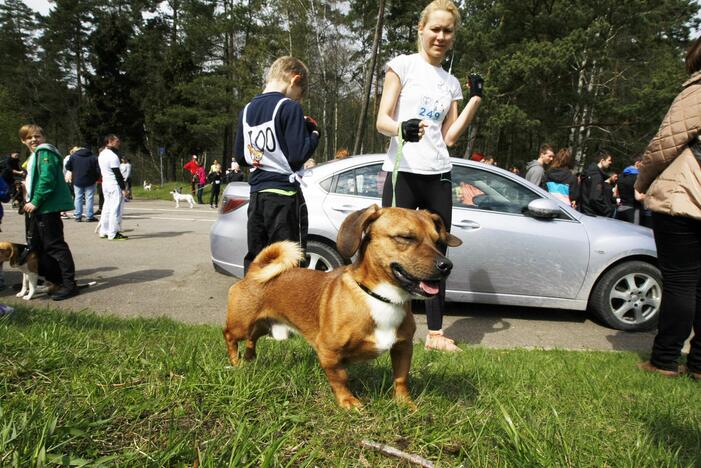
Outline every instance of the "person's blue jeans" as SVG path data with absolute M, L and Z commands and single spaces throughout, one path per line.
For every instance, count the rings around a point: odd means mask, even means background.
M 96 189 L 96 185 L 94 184 L 90 186 L 82 187 L 74 186 L 75 202 L 74 217 L 79 220 L 82 216 L 84 202 L 86 207 L 86 216 L 89 220 L 94 217 L 94 196 Z

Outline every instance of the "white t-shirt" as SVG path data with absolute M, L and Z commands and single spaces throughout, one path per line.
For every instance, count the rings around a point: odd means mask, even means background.
M 119 169 L 120 165 L 120 159 L 110 148 L 104 148 L 99 154 L 98 161 L 102 179 L 102 185 L 103 189 L 111 189 L 119 187 L 116 177 L 112 169 L 115 168 Z
M 437 174 L 450 171 L 452 167 L 448 150 L 442 135 L 442 123 L 450 108 L 452 102 L 463 98 L 459 81 L 442 68 L 431 65 L 418 53 L 410 55 L 401 55 L 391 60 L 386 69 L 391 69 L 400 77 L 401 89 L 393 118 L 400 122 L 415 118 L 424 120 L 430 123 L 420 141 L 415 143 L 404 142 L 398 171 L 422 174 Z M 397 137 L 392 137 L 386 160 L 383 165 L 383 170 L 392 172 L 398 145 Z

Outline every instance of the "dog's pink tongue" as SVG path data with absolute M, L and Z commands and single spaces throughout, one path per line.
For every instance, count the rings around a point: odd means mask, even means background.
M 421 281 L 419 287 L 426 293 L 432 295 L 438 294 L 439 290 L 437 283 L 429 283 L 422 281 Z

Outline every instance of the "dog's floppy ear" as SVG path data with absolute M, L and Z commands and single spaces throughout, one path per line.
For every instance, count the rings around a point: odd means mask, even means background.
M 377 205 L 374 204 L 363 210 L 359 210 L 352 213 L 344 220 L 339 230 L 337 238 L 337 247 L 340 254 L 347 259 L 351 258 L 357 251 L 361 243 L 363 233 L 369 224 L 378 218 L 380 209 Z
M 462 241 L 457 237 L 448 232 L 445 227 L 444 223 L 439 214 L 431 213 L 430 215 L 434 222 L 436 229 L 440 235 L 441 239 L 447 246 L 452 247 L 456 247 L 462 245 Z

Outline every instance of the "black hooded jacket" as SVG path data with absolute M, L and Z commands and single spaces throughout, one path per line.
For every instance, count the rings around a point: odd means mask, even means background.
M 610 188 L 606 186 L 606 174 L 599 168 L 598 163 L 593 163 L 582 173 L 582 178 L 578 203 L 579 210 L 588 215 L 597 216 L 604 216 L 608 217 L 612 216 L 615 206 L 611 202 Z
M 82 188 L 88 187 L 94 185 L 100 176 L 100 172 L 98 163 L 98 159 L 89 149 L 81 148 L 71 155 L 66 165 L 66 169 L 72 172 L 72 181 L 73 185 Z

